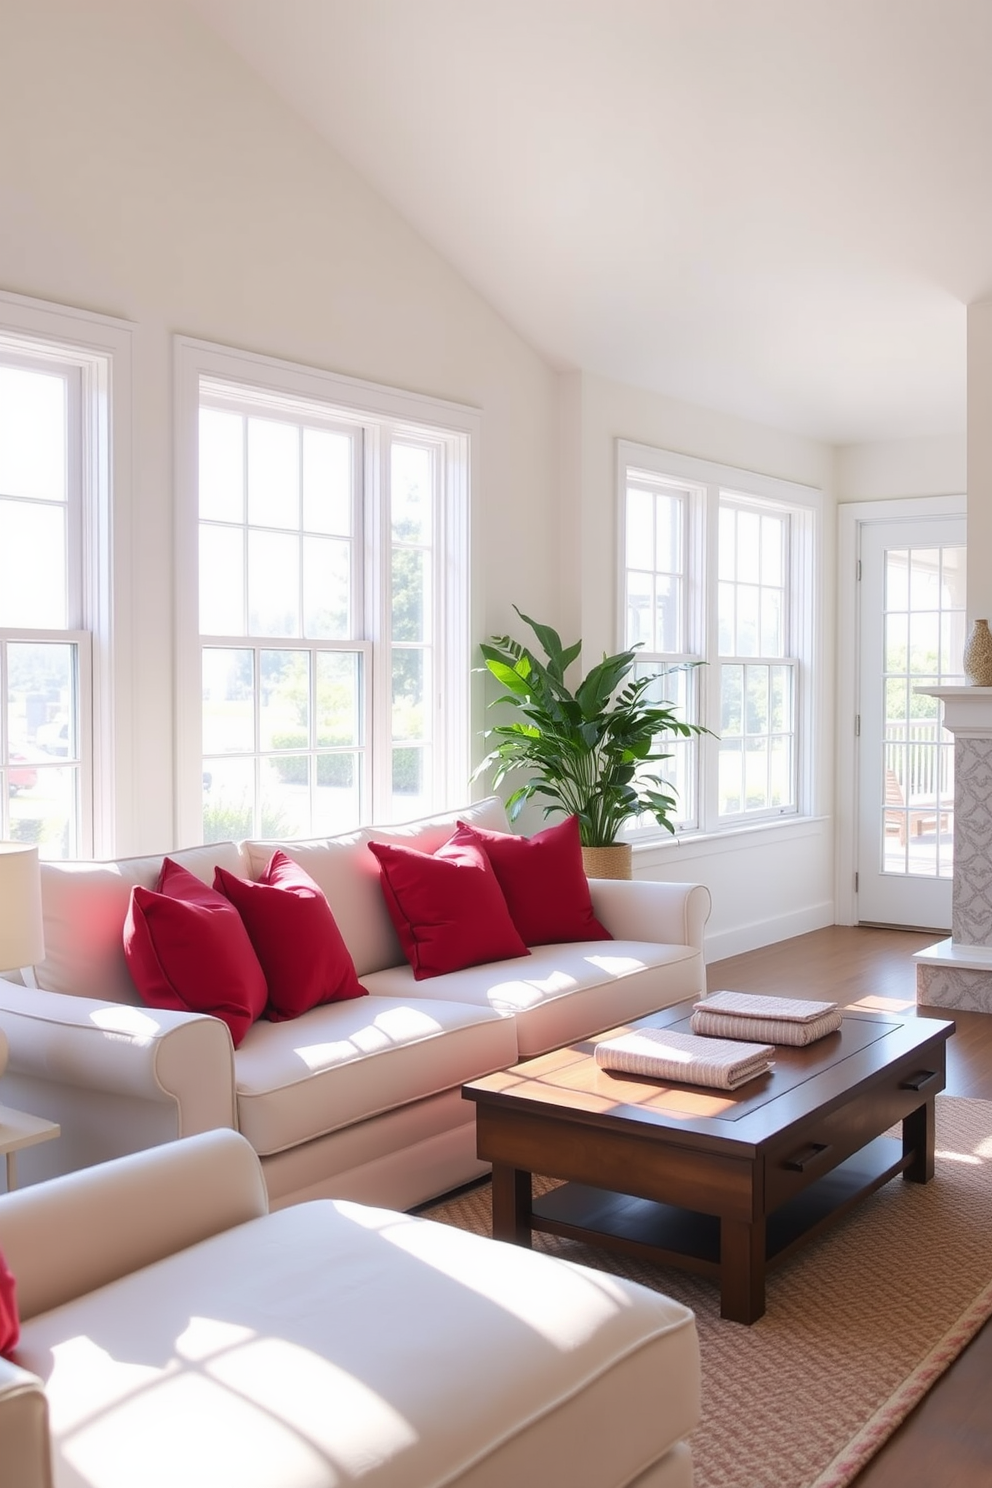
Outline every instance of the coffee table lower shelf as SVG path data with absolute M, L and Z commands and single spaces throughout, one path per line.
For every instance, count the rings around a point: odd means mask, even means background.
M 576 1183 L 563 1183 L 532 1201 L 531 1229 L 570 1238 L 716 1279 L 720 1278 L 720 1218 L 669 1205 Z M 847 1213 L 853 1206 L 908 1167 L 913 1156 L 905 1157 L 901 1140 L 880 1136 L 768 1216 L 766 1224 L 766 1269 L 780 1263 L 801 1245 Z

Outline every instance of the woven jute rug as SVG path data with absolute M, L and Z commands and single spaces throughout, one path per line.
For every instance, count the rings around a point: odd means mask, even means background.
M 663 1291 L 690 1306 L 696 1314 L 703 1369 L 703 1421 L 692 1437 L 696 1488 L 840 1488 L 849 1483 L 992 1314 L 992 1102 L 938 1096 L 936 1179 L 924 1186 L 893 1180 L 767 1278 L 767 1313 L 751 1328 L 721 1320 L 716 1286 L 671 1268 L 662 1268 L 550 1236 L 534 1235 L 535 1248 L 598 1267 Z M 487 1184 L 424 1211 L 428 1217 L 485 1235 L 491 1233 L 490 1191 Z

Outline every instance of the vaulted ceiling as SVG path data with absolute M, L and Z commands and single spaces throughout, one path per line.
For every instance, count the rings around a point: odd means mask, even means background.
M 992 5 L 986 0 L 187 0 L 191 7 L 323 136 L 555 367 L 585 370 L 836 443 L 956 432 L 964 428 L 966 305 L 992 295 Z

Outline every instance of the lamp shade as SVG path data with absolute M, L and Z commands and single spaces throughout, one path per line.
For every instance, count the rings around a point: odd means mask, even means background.
M 37 847 L 11 842 L 0 842 L 0 972 L 33 966 L 45 958 L 41 899 L 40 871 Z

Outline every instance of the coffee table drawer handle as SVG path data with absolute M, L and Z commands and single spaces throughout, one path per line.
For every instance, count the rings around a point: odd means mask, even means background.
M 929 1083 L 936 1078 L 938 1072 L 929 1070 L 922 1070 L 910 1076 L 903 1081 L 900 1088 L 916 1091 L 920 1091 Z
M 792 1171 L 803 1172 L 815 1159 L 828 1150 L 828 1144 L 811 1143 L 790 1157 L 784 1160 L 783 1166 L 788 1170 Z

